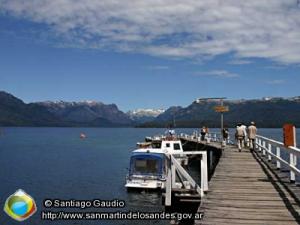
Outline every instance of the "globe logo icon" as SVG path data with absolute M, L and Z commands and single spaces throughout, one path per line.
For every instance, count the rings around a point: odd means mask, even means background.
M 9 216 L 15 220 L 19 221 L 23 221 L 27 219 L 35 213 L 37 209 L 36 204 L 33 198 L 24 191 L 20 189 L 19 189 L 12 195 L 8 197 L 5 203 L 4 210 L 8 216 Z

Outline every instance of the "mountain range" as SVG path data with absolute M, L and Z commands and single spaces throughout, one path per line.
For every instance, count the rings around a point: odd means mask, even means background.
M 283 124 L 287 123 L 291 123 L 299 127 L 300 125 L 300 97 L 294 97 L 292 98 L 267 98 L 252 100 L 230 100 L 224 101 L 224 105 L 229 107 L 229 112 L 224 113 L 224 125 L 230 127 L 235 127 L 238 122 L 248 124 L 254 120 L 259 127 L 282 127 Z M 203 126 L 216 127 L 220 127 L 220 113 L 215 112 L 214 107 L 220 105 L 220 100 L 203 100 L 198 102 L 194 102 L 190 105 L 184 108 L 182 107 L 171 107 L 152 121 L 141 125 L 144 127 L 164 127 L 169 126 L 175 123 L 177 127 L 198 127 Z
M 78 126 L 101 127 L 109 127 L 132 126 L 133 122 L 128 115 L 119 110 L 115 104 L 111 104 L 107 105 L 101 102 L 90 101 L 74 102 L 67 102 L 61 101 L 51 102 L 53 101 L 39 102 L 26 104 L 21 100 L 8 93 L 2 91 L 0 94 L 0 125 L 3 126 Z
M 132 121 L 128 115 L 119 110 L 115 104 L 105 104 L 101 102 L 91 101 L 72 102 L 58 101 L 53 102 L 51 101 L 47 101 L 45 102 L 39 102 L 35 103 L 35 104 L 45 108 L 49 112 L 61 120 L 74 125 L 95 126 L 105 127 L 116 126 L 132 126 Z
M 96 101 L 69 102 L 63 101 L 50 101 L 30 103 L 26 104 L 21 100 L 6 92 L 0 90 L 0 126 L 61 126 L 65 127 L 70 126 L 107 127 L 126 127 L 130 126 L 145 127 L 165 127 L 174 125 L 178 127 L 198 127 L 203 126 L 216 127 L 220 127 L 220 114 L 214 111 L 214 107 L 221 103 L 217 100 L 203 100 L 193 103 L 186 107 L 176 106 L 172 106 L 166 110 L 160 109 L 141 109 L 129 111 L 126 113 L 122 112 L 115 104 L 106 104 Z M 243 122 L 247 125 L 251 121 L 255 121 L 259 127 L 281 127 L 285 123 L 292 123 L 299 127 L 300 125 L 300 97 L 295 97 L 291 98 L 267 98 L 251 100 L 225 100 L 223 104 L 229 107 L 229 112 L 224 113 L 224 124 L 229 127 L 234 127 L 239 122 Z

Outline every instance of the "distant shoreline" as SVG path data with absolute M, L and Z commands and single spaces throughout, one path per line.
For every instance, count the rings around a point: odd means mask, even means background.
M 81 126 L 83 127 L 77 126 L 1 126 L 0 124 L 0 131 L 4 128 L 79 128 L 77 129 L 86 128 L 105 128 L 109 129 L 114 128 L 127 128 L 146 129 L 158 129 L 156 128 L 165 129 L 170 129 L 167 127 L 150 127 L 128 126 L 104 127 L 86 126 Z M 195 129 L 199 129 L 202 127 L 200 126 L 196 127 L 180 127 L 170 128 L 173 129 L 190 129 L 188 128 Z M 266 129 L 282 129 L 282 127 L 259 127 L 257 128 Z M 215 129 L 220 129 L 220 127 L 210 127 L 208 128 Z M 226 127 L 230 129 L 235 129 L 235 127 Z M 297 127 L 296 128 L 297 130 Z

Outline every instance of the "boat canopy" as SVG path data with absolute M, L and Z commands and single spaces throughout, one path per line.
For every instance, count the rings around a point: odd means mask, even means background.
M 130 161 L 130 166 L 129 175 L 141 175 L 158 176 L 162 177 L 164 172 L 164 165 L 165 155 L 160 153 L 154 153 L 140 152 L 136 152 L 132 154 Z

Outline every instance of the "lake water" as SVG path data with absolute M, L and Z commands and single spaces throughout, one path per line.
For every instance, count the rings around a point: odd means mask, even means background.
M 124 187 L 130 153 L 135 147 L 136 142 L 143 140 L 145 136 L 150 136 L 163 133 L 164 129 L 111 128 L 110 128 L 5 128 L 0 137 L 0 205 L 3 209 L 6 198 L 18 189 L 23 189 L 36 200 L 38 211 L 34 216 L 21 224 L 51 224 L 55 225 L 64 224 L 99 224 L 103 225 L 114 224 L 169 224 L 168 221 L 52 221 L 41 221 L 40 216 L 41 210 L 46 210 L 43 206 L 43 199 L 99 199 L 108 200 L 119 199 L 127 202 L 124 210 L 141 211 L 162 211 L 161 200 L 161 195 L 157 193 L 142 192 L 134 193 L 128 193 Z M 260 134 L 282 141 L 281 129 L 260 129 Z M 0 215 L 0 224 L 5 225 L 19 224 L 5 215 L 1 208 Z M 177 129 L 177 133 L 192 133 L 193 129 Z M 83 131 L 88 137 L 83 140 L 78 137 Z M 94 209 L 89 211 L 102 211 Z

